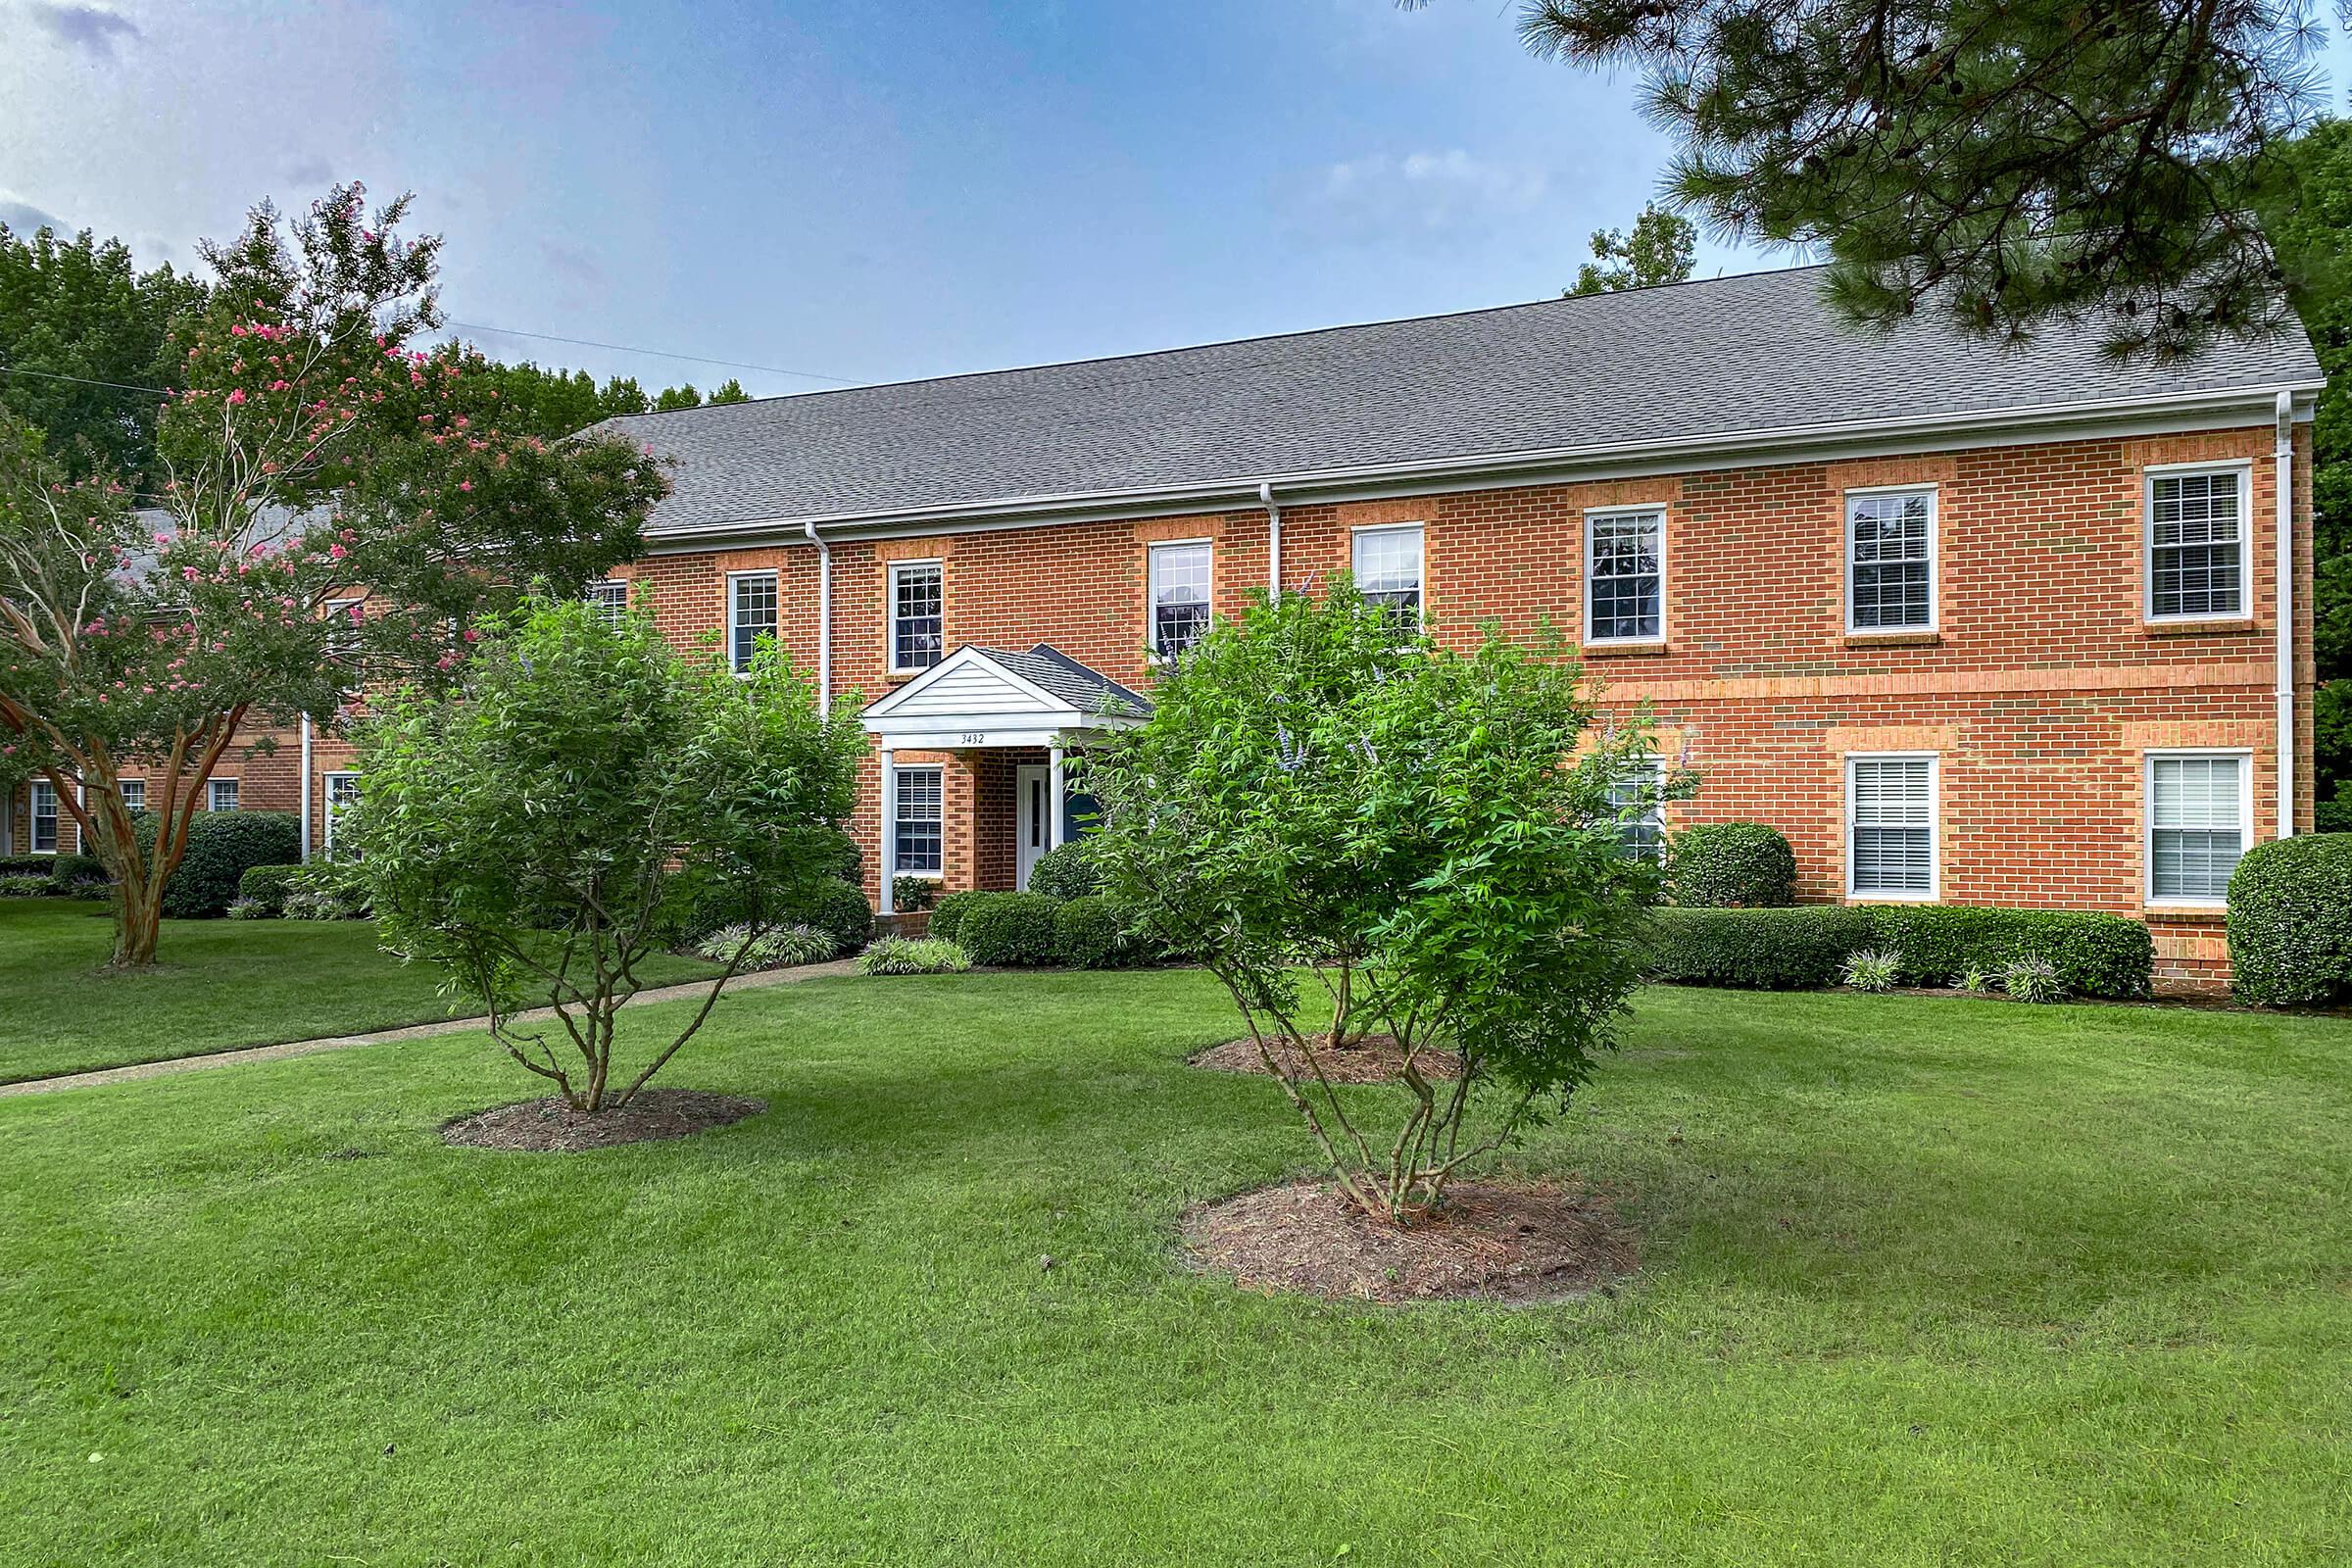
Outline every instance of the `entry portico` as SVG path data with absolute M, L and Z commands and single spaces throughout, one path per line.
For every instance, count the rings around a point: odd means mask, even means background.
M 973 886 L 1025 887 L 1032 863 L 1069 836 L 1066 757 L 1091 737 L 1140 724 L 1151 713 L 1150 700 L 1042 642 L 1024 652 L 965 646 L 864 710 L 863 723 L 877 750 L 880 766 L 880 914 L 896 913 L 894 882 L 901 873 L 950 877 L 950 840 L 970 845 L 968 861 L 953 879 Z M 969 789 L 949 790 L 944 769 L 951 760 L 967 776 Z M 951 807 L 960 812 L 959 833 L 950 833 Z

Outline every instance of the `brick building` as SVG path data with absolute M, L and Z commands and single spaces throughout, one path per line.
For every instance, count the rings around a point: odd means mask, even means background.
M 647 558 L 603 593 L 642 581 L 671 637 L 742 648 L 768 631 L 839 700 L 864 704 L 874 748 L 857 826 L 879 906 L 891 865 L 955 886 L 1010 887 L 1070 825 L 1059 777 L 1066 748 L 1147 711 L 1155 659 L 1256 588 L 1299 589 L 1337 570 L 1426 614 L 1441 639 L 1555 626 L 1575 638 L 1608 708 L 1649 711 L 1665 749 L 1702 772 L 1697 798 L 1668 807 L 1669 825 L 1760 818 L 1791 839 L 1808 901 L 1920 900 L 2111 910 L 2148 919 L 2169 981 L 2209 985 L 2227 972 L 2220 895 L 2239 852 L 2311 820 L 2310 417 L 2322 376 L 2303 338 L 2223 346 L 2185 367 L 2107 364 L 2094 332 L 2055 329 L 2022 350 L 1972 344 L 1923 317 L 1883 340 L 1841 331 L 1817 301 L 1817 272 L 1799 270 L 1113 359 L 643 416 L 617 426 L 679 463 Z M 308 795 L 319 837 L 339 747 L 319 744 Z

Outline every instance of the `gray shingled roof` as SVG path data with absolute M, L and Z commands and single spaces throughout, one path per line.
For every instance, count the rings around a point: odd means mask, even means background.
M 1150 716 L 1152 705 L 1148 699 L 1044 642 L 1025 652 L 975 647 L 976 651 L 1014 674 L 1090 714 L 1126 712 L 1138 717 Z
M 2187 366 L 2112 365 L 2101 356 L 2098 328 L 2052 328 L 2023 350 L 1973 343 L 1925 315 L 1880 340 L 1839 327 L 1817 296 L 1818 269 L 1801 269 L 1101 360 L 796 396 L 618 418 L 610 427 L 677 459 L 674 492 L 654 514 L 652 532 L 754 520 L 820 517 L 1307 474 L 1380 465 L 1506 455 L 1881 419 L 1929 418 L 1982 411 L 2319 380 L 2319 366 L 2300 331 L 2262 343 L 2224 342 Z

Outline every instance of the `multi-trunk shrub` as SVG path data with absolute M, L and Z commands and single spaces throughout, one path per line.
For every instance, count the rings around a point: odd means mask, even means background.
M 2229 887 L 2227 928 L 2232 967 L 2232 994 L 2238 1001 L 2263 1005 L 2328 1004 L 2352 999 L 2352 833 L 2321 833 L 2256 845 L 2241 858 Z
M 2089 912 L 1931 906 L 1801 906 L 1785 908 L 1663 908 L 1654 912 L 1650 978 L 1660 982 L 1760 989 L 1809 989 L 1838 984 L 1851 956 L 1869 951 L 1895 958 L 1900 984 L 1945 986 L 1961 974 L 1997 975 L 2024 959 L 2046 961 L 2066 993 L 2118 1000 L 2145 996 L 2152 985 L 2153 945 L 2145 924 L 2126 916 Z

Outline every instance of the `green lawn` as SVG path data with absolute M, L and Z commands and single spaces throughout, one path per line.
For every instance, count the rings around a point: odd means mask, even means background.
M 823 981 L 729 998 L 664 1082 L 768 1096 L 766 1115 L 702 1138 L 572 1156 L 449 1151 L 433 1133 L 444 1118 L 530 1092 L 478 1037 L 458 1037 L 1 1102 L 0 1560 L 13 1564 L 2342 1564 L 2352 1539 L 2352 1029 L 2335 1020 L 1911 999 L 1652 991 L 1628 1051 L 1517 1163 L 1607 1187 L 1644 1234 L 1642 1272 L 1615 1295 L 1551 1306 L 1382 1309 L 1255 1297 L 1179 1267 L 1173 1230 L 1184 1206 L 1297 1170 L 1305 1145 L 1266 1082 L 1187 1069 L 1184 1054 L 1232 1030 L 1224 1004 L 1200 975 Z
M 111 949 L 111 919 L 104 904 L 51 899 L 0 900 L 0 1083 L 450 1017 L 431 969 L 406 966 L 378 951 L 371 922 L 166 920 L 154 972 L 121 976 L 98 974 Z M 712 969 L 697 960 L 662 957 L 652 979 L 683 980 Z

